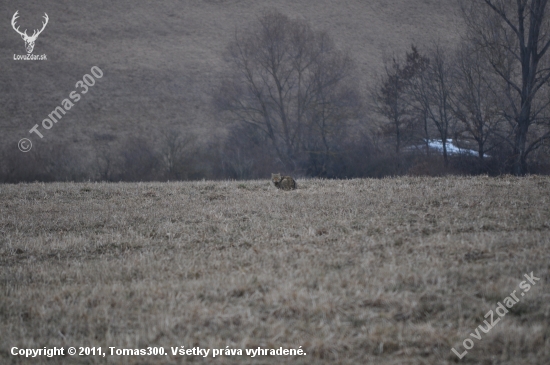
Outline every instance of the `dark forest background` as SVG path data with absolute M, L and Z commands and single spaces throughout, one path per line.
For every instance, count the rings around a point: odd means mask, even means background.
M 200 1 L 125 1 L 107 2 L 97 0 L 62 4 L 51 1 L 13 1 L 2 9 L 0 48 L 0 181 L 11 183 L 29 181 L 124 181 L 269 178 L 271 171 L 303 177 L 337 178 L 459 174 L 546 174 L 550 172 L 550 53 L 550 9 L 544 0 L 497 1 L 483 0 L 297 1 L 208 0 Z M 42 129 L 42 121 L 69 96 L 92 66 L 99 66 L 104 74 L 50 130 Z M 26 54 L 23 41 L 10 24 L 16 10 L 20 29 L 39 29 L 45 12 L 50 21 L 36 41 L 34 55 L 47 54 L 48 61 L 15 61 L 14 54 Z M 20 138 L 29 138 L 34 146 L 26 154 L 17 149 Z M 44 139 L 28 132 L 37 123 Z

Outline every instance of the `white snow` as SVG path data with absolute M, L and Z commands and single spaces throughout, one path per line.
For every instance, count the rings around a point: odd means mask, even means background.
M 448 155 L 467 155 L 478 156 L 478 151 L 474 150 L 461 148 L 457 146 L 453 143 L 452 139 L 447 139 L 446 147 Z M 428 140 L 428 145 L 430 149 L 438 151 L 442 153 L 443 151 L 443 144 L 442 140 L 432 139 L 434 140 Z M 416 150 L 424 148 L 426 146 L 417 146 L 406 148 L 409 150 Z M 485 154 L 484 157 L 490 157 Z

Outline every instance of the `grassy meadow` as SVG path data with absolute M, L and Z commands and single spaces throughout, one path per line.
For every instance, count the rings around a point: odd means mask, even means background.
M 550 177 L 505 178 L 464 177 L 333 180 L 298 180 L 298 191 L 278 191 L 267 180 L 249 181 L 146 183 L 68 183 L 0 185 L 0 364 L 172 364 L 189 363 L 238 364 L 550 364 Z M 95 346 L 125 348 L 164 347 L 169 356 L 79 356 L 27 358 L 9 354 L 12 347 L 26 348 Z M 222 349 L 291 348 L 302 346 L 305 356 L 208 356 L 171 356 L 170 347 Z M 526 273 L 532 273 L 541 279 L 479 340 L 469 336 L 485 320 L 484 315 L 515 291 Z M 450 348 L 464 352 L 463 341 L 469 337 L 475 345 L 460 361 Z

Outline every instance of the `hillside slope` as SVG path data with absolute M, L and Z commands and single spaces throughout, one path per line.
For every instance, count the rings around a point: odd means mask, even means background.
M 164 1 L 158 2 L 125 0 L 113 2 L 95 0 L 77 2 L 34 1 L 13 1 L 2 8 L 0 48 L 0 103 L 1 107 L 0 124 L 2 142 L 16 148 L 18 139 L 26 136 L 34 124 L 38 124 L 75 89 L 75 83 L 96 64 L 104 71 L 104 76 L 61 121 L 45 134 L 44 139 L 32 138 L 37 148 L 28 155 L 45 150 L 54 140 L 79 151 L 102 141 L 115 143 L 131 135 L 152 139 L 169 126 L 189 125 L 203 136 L 211 136 L 220 125 L 210 103 L 211 92 L 216 88 L 219 73 L 224 71 L 223 51 L 237 29 L 250 24 L 266 9 L 274 8 L 292 17 L 306 18 L 316 29 L 326 29 L 341 48 L 350 52 L 356 61 L 361 86 L 366 88 L 381 69 L 383 58 L 393 53 L 402 54 L 413 42 L 424 46 L 435 40 L 451 44 L 457 41 L 459 22 L 454 13 L 454 2 L 450 0 L 390 0 L 292 1 L 244 0 Z M 11 27 L 10 20 L 17 9 L 20 15 L 18 22 L 22 29 L 39 27 L 44 11 L 49 15 L 49 23 L 36 42 L 34 54 L 47 54 L 48 61 L 13 61 L 13 54 L 25 54 L 23 41 Z

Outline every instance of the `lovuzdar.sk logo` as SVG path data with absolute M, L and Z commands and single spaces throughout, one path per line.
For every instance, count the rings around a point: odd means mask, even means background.
M 45 28 L 48 23 L 49 19 L 47 14 L 45 12 L 43 17 L 45 21 L 42 22 L 42 26 L 41 30 L 35 29 L 33 33 L 30 37 L 25 29 L 24 33 L 19 30 L 19 26 L 16 27 L 16 20 L 19 18 L 18 11 L 16 11 L 12 18 L 11 24 L 14 30 L 21 36 L 25 43 L 26 55 L 18 55 L 14 54 L 14 60 L 47 60 L 47 56 L 45 54 L 39 55 L 33 55 L 32 53 L 35 45 L 35 41 Z

